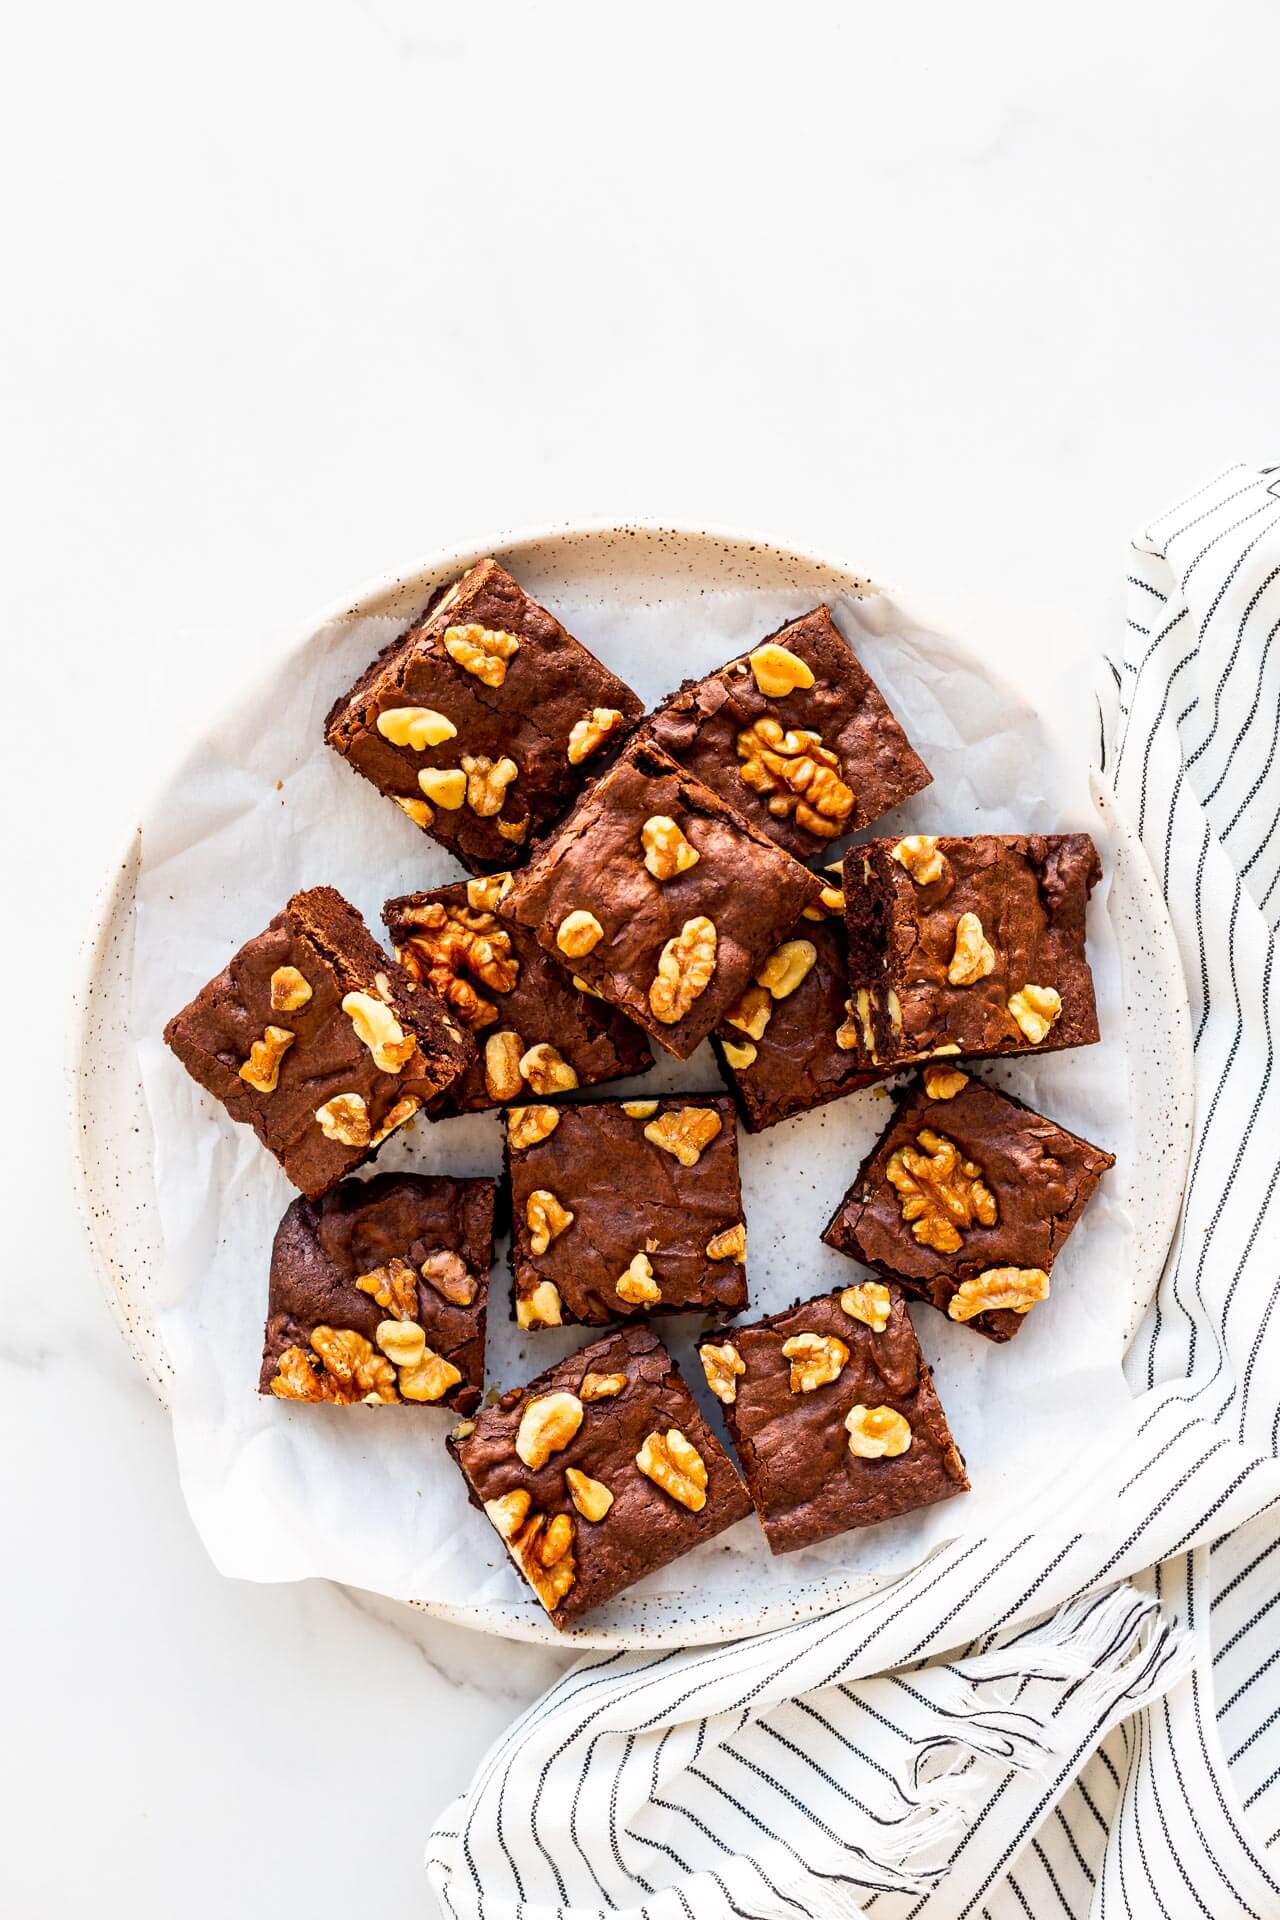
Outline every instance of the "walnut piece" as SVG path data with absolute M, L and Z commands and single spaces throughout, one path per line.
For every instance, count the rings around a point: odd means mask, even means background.
M 420 799 L 398 795 L 394 795 L 395 802 L 419 828 L 425 830 L 431 826 L 434 816 L 431 808 L 425 799 Z
M 483 1071 L 486 1089 L 490 1097 L 496 1101 L 509 1102 L 519 1096 L 524 1089 L 520 1066 L 524 1050 L 522 1038 L 512 1030 L 502 1030 L 486 1038 L 483 1056 Z
M 576 1509 L 586 1520 L 597 1523 L 604 1519 L 613 1504 L 614 1497 L 608 1487 L 576 1468 L 566 1468 L 565 1478 L 571 1498 Z
M 767 987 L 759 984 L 753 984 L 747 988 L 725 1016 L 726 1022 L 747 1034 L 752 1041 L 759 1041 L 763 1036 L 774 1011 L 774 999 Z
M 509 1110 L 507 1128 L 508 1145 L 510 1152 L 522 1151 L 545 1140 L 559 1124 L 560 1114 L 556 1108 L 547 1106 L 525 1106 Z
M 519 1072 L 534 1093 L 544 1096 L 569 1091 L 578 1087 L 579 1083 L 576 1071 L 549 1042 L 539 1042 L 526 1051 L 519 1061 Z
M 767 990 L 774 1001 L 786 998 L 800 986 L 816 962 L 817 952 L 813 943 L 805 939 L 792 939 L 783 943 L 768 957 L 756 977 L 756 985 Z
M 837 1048 L 843 1051 L 854 1051 L 864 1042 L 853 1017 L 853 999 L 847 999 L 844 1004 L 846 1018 L 836 1030 L 835 1037 Z
M 713 1260 L 727 1260 L 741 1261 L 745 1258 L 746 1246 L 746 1231 L 744 1223 L 738 1223 L 715 1235 L 707 1242 L 705 1250 L 707 1257 Z
M 446 716 L 430 708 L 419 706 L 384 709 L 376 719 L 377 731 L 392 744 L 418 751 L 441 744 L 456 736 L 457 728 Z
M 918 834 L 908 836 L 898 842 L 891 851 L 891 857 L 904 867 L 918 887 L 931 885 L 942 879 L 949 871 L 949 864 L 938 848 L 938 836 Z
M 869 1407 L 859 1404 L 851 1408 L 844 1423 L 849 1436 L 848 1449 L 855 1457 L 869 1459 L 898 1457 L 907 1452 L 911 1444 L 912 1435 L 909 1423 L 900 1413 L 886 1406 Z
M 651 876 L 660 882 L 665 882 L 690 869 L 699 861 L 700 856 L 676 822 L 667 815 L 655 815 L 646 820 L 641 830 L 641 838 L 644 849 L 644 864 Z
M 746 1365 L 736 1347 L 729 1341 L 720 1344 L 708 1343 L 699 1347 L 699 1355 L 708 1386 L 713 1394 L 725 1405 L 736 1402 L 737 1377 L 745 1374 Z
M 768 797 L 768 811 L 777 818 L 793 816 L 797 825 L 818 837 L 832 839 L 846 831 L 854 806 L 854 793 L 840 776 L 840 761 L 812 730 L 785 731 L 772 716 L 764 716 L 738 735 L 736 745 L 741 777 L 750 789 Z
M 296 1012 L 313 997 L 313 989 L 299 969 L 290 965 L 278 967 L 272 974 L 270 981 L 270 1004 L 273 1012 Z
M 604 937 L 603 927 L 593 913 L 583 909 L 573 909 L 560 922 L 556 934 L 557 947 L 571 958 L 577 959 L 589 954 Z
M 567 1514 L 556 1515 L 550 1522 L 544 1513 L 530 1514 L 531 1498 L 526 1489 L 516 1489 L 484 1503 L 484 1511 L 507 1546 L 509 1552 L 548 1612 L 553 1611 L 573 1584 L 576 1569 L 573 1551 L 573 1523 Z
M 478 1282 L 455 1250 L 442 1248 L 430 1252 L 422 1262 L 419 1271 L 432 1289 L 452 1305 L 464 1307 L 472 1305 L 478 1291 Z
M 971 1229 L 975 1221 L 989 1228 L 997 1222 L 997 1202 L 984 1182 L 981 1167 L 963 1157 L 955 1143 L 945 1136 L 922 1128 L 917 1137 L 917 1148 L 902 1146 L 891 1155 L 886 1171 L 888 1180 L 897 1191 L 903 1221 L 910 1224 L 916 1241 L 941 1253 L 957 1252 L 963 1244 L 961 1229 Z
M 536 1257 L 545 1254 L 552 1242 L 568 1229 L 575 1217 L 573 1212 L 563 1207 L 554 1193 L 544 1189 L 535 1189 L 529 1194 L 526 1204 L 526 1223 L 530 1233 L 530 1250 Z
M 430 802 L 445 811 L 456 811 L 464 805 L 467 788 L 467 776 L 461 767 L 448 769 L 424 768 L 419 771 L 418 778 L 420 788 Z
M 315 1110 L 315 1118 L 327 1139 L 354 1148 L 362 1148 L 370 1143 L 371 1128 L 366 1102 L 358 1093 L 338 1094 Z
M 310 1344 L 324 1366 L 319 1371 L 301 1346 L 291 1346 L 281 1355 L 269 1389 L 277 1398 L 350 1404 L 362 1401 L 373 1403 L 393 1403 L 397 1400 L 395 1368 L 358 1332 L 318 1326 L 310 1336 Z
M 635 1458 L 637 1468 L 672 1498 L 693 1512 L 700 1512 L 706 1503 L 707 1468 L 700 1454 L 679 1429 L 672 1428 L 664 1435 L 654 1432 L 648 1435 Z
M 991 1311 L 1010 1311 L 1025 1315 L 1035 1304 L 1049 1297 L 1050 1285 L 1048 1273 L 1038 1268 L 1001 1267 L 989 1269 L 962 1283 L 948 1305 L 948 1316 L 956 1322 L 966 1322 L 981 1313 Z
M 848 1287 L 840 1293 L 840 1308 L 851 1318 L 865 1325 L 874 1333 L 884 1333 L 890 1319 L 892 1302 L 888 1287 L 879 1282 L 872 1281 Z
M 484 1511 L 501 1538 L 508 1543 L 514 1539 L 527 1517 L 531 1503 L 531 1496 L 527 1490 L 518 1488 L 484 1502 Z
M 405 1400 L 422 1403 L 435 1403 L 461 1381 L 462 1375 L 457 1367 L 429 1348 L 425 1348 L 421 1357 L 417 1363 L 400 1371 L 398 1379 L 400 1394 Z
M 466 801 L 472 812 L 481 817 L 488 818 L 497 815 L 503 807 L 507 787 L 516 781 L 518 774 L 516 763 L 505 755 L 496 761 L 485 755 L 462 755 L 461 767 L 466 777 Z
M 810 1332 L 802 1332 L 783 1342 L 782 1355 L 790 1361 L 790 1389 L 792 1393 L 808 1393 L 838 1378 L 849 1358 L 849 1347 L 835 1336 L 826 1336 Z
M 515 844 L 521 843 L 528 834 L 531 817 L 527 815 L 520 819 L 510 821 L 499 818 L 495 823 L 499 836 Z
M 929 1098 L 936 1101 L 954 1099 L 968 1083 L 969 1075 L 960 1069 L 931 1066 L 926 1066 L 923 1073 L 924 1087 Z
M 717 952 L 717 933 L 713 922 L 704 915 L 686 920 L 679 934 L 666 942 L 659 957 L 657 973 L 649 988 L 648 999 L 653 1015 L 664 1024 L 673 1025 L 685 1018 L 696 999 L 707 989 L 715 969 Z
M 1008 1010 L 1027 1039 L 1034 1045 L 1040 1044 L 1060 1016 L 1062 1008 L 1061 997 L 1055 988 L 1027 984 L 1007 1001 Z
M 510 933 L 499 925 L 491 910 L 432 902 L 410 911 L 407 917 L 412 929 L 398 955 L 402 964 L 415 980 L 429 984 L 473 1033 L 495 1023 L 499 1017 L 496 1007 L 475 989 L 474 979 L 497 995 L 512 992 L 519 979 L 519 961 L 513 951 Z
M 713 1108 L 686 1107 L 666 1111 L 645 1126 L 643 1135 L 647 1141 L 674 1156 L 683 1167 L 690 1168 L 697 1164 L 703 1151 L 722 1131 L 722 1118 Z
M 580 1398 L 584 1401 L 591 1402 L 606 1398 L 615 1397 L 624 1391 L 627 1381 L 626 1373 L 616 1372 L 606 1374 L 590 1371 L 584 1376 L 579 1388 Z
M 257 1091 L 264 1094 L 273 1092 L 277 1087 L 281 1060 L 294 1043 L 296 1036 L 292 1031 L 273 1025 L 267 1025 L 261 1038 L 251 1044 L 249 1056 L 239 1069 L 239 1076 Z
M 954 986 L 970 985 L 987 976 L 994 970 L 996 958 L 994 949 L 986 939 L 980 918 L 973 911 L 960 914 L 956 924 L 954 953 L 948 967 L 948 981 Z
M 492 914 L 513 884 L 513 876 L 510 870 L 472 878 L 466 882 L 467 905 L 474 911 Z
M 499 630 L 488 630 L 477 624 L 447 627 L 443 635 L 443 644 L 447 653 L 458 664 L 491 689 L 503 686 L 507 671 L 507 663 L 519 649 L 520 641 L 515 635 Z
M 389 1074 L 398 1074 L 413 1057 L 417 1049 L 417 1039 L 413 1033 L 402 1028 L 391 1009 L 381 1000 L 366 992 L 350 992 L 342 1000 L 342 1009 L 351 1020 L 357 1036 L 369 1050 L 378 1069 Z
M 758 1056 L 758 1050 L 754 1042 L 746 1041 L 740 1044 L 722 1039 L 721 1048 L 726 1064 L 734 1071 L 741 1072 L 753 1065 Z
M 523 1330 L 562 1325 L 562 1303 L 558 1288 L 549 1280 L 543 1280 L 529 1294 L 516 1294 L 516 1323 Z
M 749 657 L 749 664 L 760 693 L 769 698 L 781 698 L 798 689 L 806 690 L 814 685 L 814 674 L 805 662 L 787 648 L 776 642 L 766 642 L 752 652 Z
M 515 1450 L 522 1462 L 533 1471 L 538 1471 L 552 1455 L 567 1446 L 577 1433 L 584 1416 L 583 1406 L 577 1396 L 564 1389 L 532 1398 L 526 1405 L 520 1420 L 515 1442 Z
M 413 1321 L 394 1318 L 380 1322 L 375 1335 L 377 1346 L 397 1368 L 412 1368 L 422 1361 L 426 1347 L 425 1331 Z
M 409 1121 L 423 1104 L 418 1096 L 406 1095 L 401 1097 L 387 1112 L 377 1130 L 371 1136 L 369 1144 L 376 1147 L 394 1131 Z
M 567 759 L 571 765 L 582 764 L 623 722 L 625 716 L 618 710 L 598 707 L 591 710 L 576 722 L 570 732 L 567 750 Z
M 654 1278 L 651 1264 L 646 1252 L 635 1253 L 628 1267 L 616 1282 L 615 1290 L 619 1298 L 630 1305 L 654 1305 L 661 1301 L 661 1290 Z
M 358 1276 L 354 1283 L 356 1289 L 372 1297 L 376 1304 L 399 1320 L 411 1321 L 418 1317 L 417 1277 L 412 1267 L 401 1257 L 392 1257 L 386 1264 Z
M 636 1120 L 647 1119 L 657 1112 L 658 1103 L 656 1100 L 635 1100 L 622 1103 L 622 1111 L 629 1117 Z

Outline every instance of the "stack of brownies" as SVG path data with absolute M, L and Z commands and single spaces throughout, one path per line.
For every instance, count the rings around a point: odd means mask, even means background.
M 966 1472 L 906 1310 L 909 1298 L 933 1305 L 965 1336 L 1007 1342 L 1049 1292 L 1055 1258 L 1113 1157 L 971 1075 L 962 1061 L 1075 1047 L 1099 1038 L 1085 939 L 1086 902 L 1101 869 L 1084 834 L 863 839 L 832 864 L 831 848 L 928 785 L 930 774 L 823 606 L 644 713 L 641 701 L 490 559 L 450 586 L 329 711 L 327 742 L 473 875 L 385 905 L 391 955 L 332 888 L 300 892 L 167 1027 L 166 1040 L 196 1080 L 257 1133 L 299 1191 L 274 1237 L 261 1391 L 287 1402 L 444 1404 L 460 1416 L 447 1441 L 472 1495 L 558 1628 L 755 1510 L 775 1553 L 795 1549 L 965 1491 Z M 715 1325 L 749 1306 L 736 1120 L 751 1132 L 917 1068 L 820 1238 L 866 1270 L 845 1286 L 759 1320 Z M 485 1398 L 486 1311 L 499 1188 L 512 1213 L 513 1317 L 529 1332 L 575 1324 L 606 1331 L 525 1386 Z M 349 1179 L 405 1121 L 502 1108 L 506 1150 L 501 1179 L 389 1174 Z M 582 1092 L 651 1067 L 653 1041 L 682 1061 L 710 1038 L 729 1093 L 584 1101 Z M 741 1479 L 652 1325 L 659 1314 L 711 1315 L 698 1353 L 741 1464 Z

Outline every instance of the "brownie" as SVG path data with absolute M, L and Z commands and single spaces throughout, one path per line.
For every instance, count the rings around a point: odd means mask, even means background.
M 478 1405 L 483 1387 L 485 1318 L 492 1246 L 496 1183 L 490 1179 L 387 1174 L 343 1182 L 318 1201 L 297 1198 L 284 1214 L 273 1243 L 265 1343 L 259 1390 L 284 1399 L 338 1403 L 442 1403 L 465 1413 Z
M 533 1094 L 545 1098 L 649 1070 L 654 1055 L 642 1031 L 600 998 L 581 989 L 526 928 L 500 923 L 494 909 L 512 876 L 500 873 L 388 901 L 382 910 L 398 962 L 416 980 L 426 983 L 451 1006 L 457 1018 L 475 1037 L 478 1057 L 432 1106 L 432 1116 L 487 1109 Z
M 747 1129 L 755 1134 L 794 1114 L 805 1112 L 883 1079 L 882 1070 L 867 1067 L 858 1050 L 858 1032 L 851 1018 L 842 892 L 837 884 L 824 887 L 819 906 L 806 909 L 790 940 L 724 1017 L 710 1039 Z M 840 865 L 824 870 L 839 876 Z
M 1001 1342 L 1017 1333 L 1032 1305 L 1048 1296 L 1052 1264 L 1114 1157 L 1009 1096 L 983 1085 L 952 1064 L 931 1065 L 907 1092 L 822 1235 L 826 1245 L 861 1261 L 958 1322 Z
M 294 1185 L 316 1199 L 376 1150 L 384 1139 L 464 1072 L 474 1056 L 473 1041 L 434 992 L 414 982 L 374 941 L 357 912 L 331 887 L 319 887 L 295 894 L 264 932 L 247 942 L 216 977 L 166 1026 L 164 1038 L 196 1081 L 219 1099 L 234 1120 L 250 1124 Z
M 735 1469 L 703 1419 L 671 1356 L 648 1327 L 623 1328 L 581 1350 L 455 1428 L 448 1445 L 466 1478 L 472 1503 L 483 1509 L 557 1628 L 568 1628 L 581 1616 L 750 1513 L 751 1506 Z
M 867 1526 L 935 1503 L 967 1489 L 968 1480 L 900 1293 L 872 1280 L 864 1286 L 820 1296 L 748 1326 L 727 1328 L 720 1342 L 703 1342 L 700 1352 L 708 1383 L 723 1405 L 725 1418 L 770 1547 L 776 1554 L 807 1547 L 855 1527 Z
M 599 1325 L 641 1314 L 709 1309 L 726 1314 L 746 1307 L 745 1240 L 734 1109 L 729 1098 L 674 1097 L 513 1108 L 508 1114 L 506 1152 L 511 1195 L 516 1319 L 526 1328 L 574 1322 Z
M 475 873 L 507 869 L 524 856 L 531 839 L 564 811 L 601 755 L 617 744 L 643 711 L 639 698 L 526 593 L 493 558 L 473 566 L 376 658 L 352 688 L 335 702 L 324 723 L 327 743 Z
M 543 840 L 500 904 L 502 917 L 533 930 L 545 949 L 678 1057 L 686 1058 L 735 1002 L 808 904 L 817 904 L 822 883 L 708 788 L 653 746 L 638 740 L 592 785 L 563 823 Z
M 1058 1049 L 1096 1042 L 1099 1037 L 1092 978 L 1086 954 L 1086 905 L 1102 870 L 1096 849 L 1087 834 L 880 838 L 849 850 L 843 868 L 850 981 L 862 1065 L 889 1067 L 943 1052 L 982 1056 Z
M 645 734 L 791 853 L 808 859 L 833 839 L 863 827 L 930 783 L 931 775 L 825 607 L 821 605 L 705 678 L 687 681 L 660 705 L 644 728 Z

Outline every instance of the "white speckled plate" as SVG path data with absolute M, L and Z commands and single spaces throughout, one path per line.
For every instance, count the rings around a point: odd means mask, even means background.
M 130 1025 L 135 896 L 142 854 L 139 834 L 107 886 L 87 948 L 69 1059 L 80 1190 L 89 1236 L 121 1331 L 160 1399 L 165 1400 L 172 1371 L 154 1312 L 161 1249 L 149 1123 Z M 953 641 L 939 641 L 949 623 L 882 595 L 845 565 L 738 535 L 647 527 L 590 526 L 500 539 L 439 556 L 308 623 L 294 651 L 301 660 L 315 633 L 350 611 L 411 614 L 433 586 L 488 552 L 497 552 L 531 591 L 553 605 L 569 580 L 576 603 L 651 608 L 728 590 L 789 591 L 811 598 L 859 598 L 871 628 L 909 627 L 928 633 L 953 672 L 980 675 L 985 671 Z M 1095 781 L 1092 796 L 1114 851 L 1106 909 L 1119 950 L 1126 1018 L 1105 1043 L 1125 1051 L 1135 1147 L 1116 1173 L 1133 1230 L 1134 1257 L 1122 1278 L 1123 1310 L 1114 1320 L 1122 1350 L 1154 1294 L 1181 1203 L 1193 1100 L 1186 992 L 1169 918 L 1141 845 L 1116 814 L 1108 791 Z M 843 1567 L 798 1572 L 784 1559 L 766 1588 L 748 1579 L 733 1597 L 686 1588 L 625 1597 L 573 1637 L 580 1644 L 650 1646 L 723 1640 L 825 1610 L 865 1590 L 879 1576 Z M 511 1599 L 472 1605 L 425 1599 L 414 1603 L 444 1617 L 506 1636 L 560 1641 L 534 1601 L 520 1599 L 514 1575 Z

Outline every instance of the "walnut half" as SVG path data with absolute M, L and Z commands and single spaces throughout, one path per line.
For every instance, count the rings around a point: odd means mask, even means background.
M 699 1348 L 699 1355 L 708 1386 L 713 1394 L 725 1405 L 736 1402 L 737 1378 L 745 1373 L 746 1365 L 736 1347 L 730 1342 L 706 1343 Z
M 924 1128 L 917 1136 L 917 1147 L 903 1146 L 892 1153 L 886 1169 L 887 1178 L 897 1192 L 903 1221 L 911 1225 L 914 1239 L 940 1253 L 957 1252 L 963 1244 L 962 1232 L 977 1223 L 989 1227 L 997 1223 L 997 1200 L 984 1183 L 980 1166 L 964 1158 L 953 1140 Z
M 1025 1315 L 1035 1304 L 1049 1297 L 1050 1287 L 1049 1275 L 1043 1269 L 991 1268 L 961 1283 L 948 1305 L 948 1317 L 962 1324 L 982 1313 L 992 1311 L 1010 1311 Z
M 664 1435 L 655 1432 L 648 1435 L 635 1458 L 637 1468 L 672 1498 L 693 1512 L 700 1512 L 706 1503 L 707 1467 L 698 1451 L 681 1431 L 673 1428 Z
M 673 1025 L 681 1021 L 708 986 L 715 970 L 717 953 L 717 933 L 714 923 L 705 916 L 697 916 L 685 921 L 680 933 L 665 943 L 659 958 L 657 972 L 648 992 L 649 1005 L 654 1016 L 664 1024 Z
M 722 1131 L 721 1116 L 712 1108 L 685 1107 L 664 1112 L 644 1127 L 644 1136 L 647 1141 L 673 1156 L 683 1167 L 691 1168 L 697 1164 L 703 1151 Z
M 860 1459 L 897 1458 L 909 1450 L 912 1438 L 911 1429 L 905 1417 L 893 1409 L 883 1405 L 871 1408 L 859 1404 L 852 1407 L 845 1419 L 849 1452 Z
M 792 1393 L 808 1393 L 838 1378 L 849 1358 L 849 1347 L 835 1336 L 825 1336 L 810 1332 L 802 1332 L 783 1342 L 782 1353 L 790 1362 L 790 1389 Z

